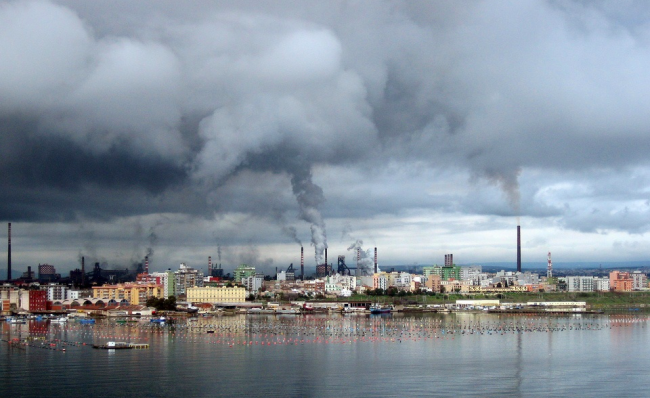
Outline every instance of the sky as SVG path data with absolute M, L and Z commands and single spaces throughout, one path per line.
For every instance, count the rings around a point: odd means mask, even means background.
M 442 263 L 449 252 L 459 264 L 516 261 L 516 224 L 522 224 L 522 262 L 544 262 L 550 250 L 555 261 L 646 261 L 650 223 L 650 6 L 646 1 L 272 1 L 0 1 L 0 221 L 12 224 L 12 268 L 19 271 L 47 262 L 63 273 L 78 267 L 80 257 L 115 268 L 131 267 L 149 253 L 152 271 L 176 268 L 181 262 L 206 271 L 208 255 L 228 269 L 245 262 L 266 272 L 300 262 L 300 244 L 305 247 L 307 269 L 322 261 L 327 246 L 329 263 L 345 254 L 348 265 L 356 263 L 356 246 L 368 262 L 377 246 L 379 266 Z

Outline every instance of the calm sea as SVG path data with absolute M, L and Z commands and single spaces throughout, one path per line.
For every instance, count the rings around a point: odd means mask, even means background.
M 513 396 L 650 396 L 650 344 L 647 317 L 623 315 L 546 317 L 479 314 L 355 316 L 327 315 L 300 316 L 244 315 L 201 318 L 162 327 L 150 324 L 147 319 L 119 325 L 115 320 L 100 320 L 94 325 L 84 325 L 71 321 L 66 326 L 33 321 L 24 325 L 1 324 L 0 361 L 0 397 L 337 397 L 350 397 Z M 148 350 L 99 350 L 91 347 L 109 341 L 124 341 L 150 344 Z M 27 342 L 27 346 L 7 343 L 13 339 Z

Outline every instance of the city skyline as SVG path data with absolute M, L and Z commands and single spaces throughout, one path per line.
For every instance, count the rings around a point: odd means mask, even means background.
M 544 262 L 550 250 L 556 262 L 647 261 L 650 202 L 649 131 L 646 66 L 650 60 L 650 6 L 643 3 L 519 2 L 318 2 L 196 1 L 185 5 L 173 1 L 101 2 L 57 1 L 0 3 L 0 105 L 0 222 L 12 224 L 12 267 L 14 275 L 40 263 L 51 263 L 61 272 L 78 265 L 78 257 L 128 267 L 148 254 L 154 271 L 185 263 L 199 269 L 221 252 L 223 264 L 247 263 L 272 269 L 299 262 L 300 243 L 305 247 L 305 264 L 312 268 L 329 246 L 330 263 L 339 255 L 356 256 L 349 248 L 362 240 L 364 250 L 379 249 L 379 266 L 440 263 L 447 252 L 463 264 L 516 261 L 516 225 L 522 224 L 522 263 Z

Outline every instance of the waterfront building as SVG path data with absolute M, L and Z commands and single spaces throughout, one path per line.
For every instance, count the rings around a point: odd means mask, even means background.
M 453 293 L 455 292 L 460 293 L 464 293 L 468 292 L 472 282 L 468 282 L 457 280 L 443 280 L 440 282 L 441 286 L 441 292 L 449 293 Z
M 240 303 L 245 302 L 246 296 L 246 289 L 242 287 L 192 287 L 187 289 L 186 294 L 186 299 L 188 303 L 206 303 L 215 304 Z
M 412 278 L 411 274 L 404 272 L 392 272 L 387 274 L 388 280 L 388 286 L 390 287 L 392 286 L 402 290 L 405 289 L 410 289 Z
M 65 285 L 50 284 L 45 287 L 47 294 L 47 301 L 61 300 L 65 300 L 67 298 L 67 294 L 69 287 Z
M 384 291 L 389 287 L 387 274 L 384 272 L 376 274 L 373 275 L 373 289 L 383 289 Z
M 613 271 L 609 275 L 610 285 L 610 289 L 614 291 L 624 292 L 625 291 L 632 291 L 633 287 L 633 280 L 629 272 Z
M 23 310 L 32 312 L 39 311 L 46 311 L 47 307 L 47 292 L 43 290 L 19 290 L 19 308 L 23 309 Z
M 566 276 L 567 290 L 570 292 L 590 292 L 594 291 L 594 282 L 593 277 L 587 276 Z
M 156 272 L 149 274 L 152 278 L 152 283 L 159 284 L 163 286 L 163 295 L 166 299 L 171 296 L 175 296 L 175 284 L 176 280 L 174 272 L 170 270 L 163 272 Z
M 441 290 L 440 291 L 441 285 L 441 279 L 440 275 L 437 275 L 433 274 L 435 275 L 430 275 L 427 279 L 425 283 L 425 287 L 429 289 L 433 292 L 439 293 Z
M 95 286 L 92 288 L 93 294 L 93 298 L 100 298 L 109 301 L 113 300 L 118 303 L 125 301 L 132 305 L 144 305 L 149 297 L 163 298 L 163 290 L 162 285 L 156 284 L 138 284 L 128 283 L 126 284 Z
M 609 278 L 606 278 L 594 277 L 593 284 L 594 291 L 598 291 L 603 292 L 610 291 L 610 282 Z
M 201 271 L 187 266 L 185 263 L 181 263 L 179 268 L 180 269 L 174 272 L 174 296 L 182 295 L 186 294 L 187 288 L 198 287 L 203 287 L 203 275 Z M 241 279 L 237 281 L 241 284 Z
M 642 273 L 643 272 L 637 270 L 631 273 L 631 277 L 633 281 L 633 284 L 632 289 L 635 290 L 643 290 L 647 289 L 647 278 L 646 274 Z
M 19 303 L 20 299 L 19 294 L 19 290 L 12 286 L 8 287 L 4 286 L 0 288 L 0 294 L 1 308 L 0 308 L 3 313 L 7 313 L 13 309 L 19 308 Z
M 235 269 L 233 273 L 235 282 L 239 283 L 243 283 L 243 279 L 251 276 L 255 276 L 256 275 L 256 271 L 255 267 L 246 265 L 247 264 L 241 264 Z
M 528 285 L 539 285 L 540 279 L 538 274 L 527 271 L 525 272 L 517 273 L 516 275 L 517 279 L 517 283 L 521 286 Z

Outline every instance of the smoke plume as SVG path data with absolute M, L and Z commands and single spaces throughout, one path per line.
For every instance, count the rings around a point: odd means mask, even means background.
M 313 183 L 311 170 L 310 166 L 294 169 L 291 179 L 291 185 L 299 207 L 299 218 L 309 223 L 311 232 L 311 242 L 315 250 L 315 258 L 316 264 L 321 264 L 324 260 L 324 251 L 327 247 L 327 240 L 325 223 L 319 210 L 319 207 L 324 201 L 323 191 L 320 187 Z

